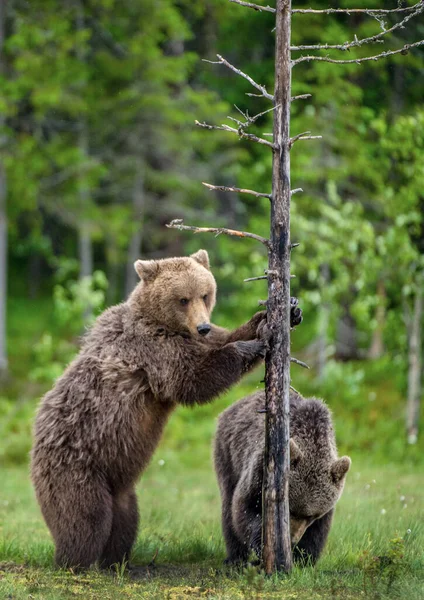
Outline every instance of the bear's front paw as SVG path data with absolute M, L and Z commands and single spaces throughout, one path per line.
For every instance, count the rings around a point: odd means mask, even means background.
M 238 351 L 246 362 L 249 363 L 259 358 L 265 358 L 266 351 L 267 349 L 267 345 L 265 341 L 258 339 L 254 340 L 248 341 L 240 341 L 235 343 Z
M 298 307 L 298 299 L 295 297 L 291 297 L 290 300 L 291 307 L 290 316 L 290 325 L 292 328 L 298 325 L 302 322 L 303 318 L 302 310 Z

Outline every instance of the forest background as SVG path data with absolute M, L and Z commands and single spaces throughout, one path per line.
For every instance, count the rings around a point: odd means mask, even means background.
M 230 227 L 269 235 L 269 200 L 207 190 L 200 182 L 271 192 L 271 159 L 267 149 L 221 132 L 207 132 L 194 126 L 195 120 L 219 124 L 239 115 L 235 107 L 254 115 L 270 107 L 260 98 L 247 96 L 249 84 L 221 66 L 204 63 L 200 59 L 215 60 L 217 52 L 271 90 L 273 86 L 274 51 L 273 14 L 250 11 L 225 0 L 143 0 L 120 2 L 113 0 L 9 0 L 0 7 L 0 415 L 0 462 L 25 474 L 36 403 L 75 354 L 84 329 L 103 308 L 124 300 L 136 283 L 134 260 L 184 255 L 203 247 L 209 251 L 219 290 L 214 322 L 231 328 L 249 318 L 266 296 L 266 282 L 243 282 L 245 278 L 262 275 L 267 263 L 266 252 L 252 241 L 175 232 L 164 227 L 172 218 L 183 218 L 188 225 Z M 324 139 L 297 143 L 292 152 L 292 184 L 304 191 L 292 197 L 292 241 L 301 243 L 292 254 L 292 294 L 299 297 L 305 320 L 291 337 L 295 355 L 310 363 L 311 371 L 292 367 L 293 386 L 305 395 L 324 396 L 334 413 L 340 451 L 369 466 L 391 465 L 417 473 L 416 488 L 423 487 L 424 435 L 420 432 L 419 405 L 422 395 L 424 240 L 424 169 L 423 48 L 407 54 L 361 64 L 334 65 L 323 62 L 304 62 L 295 67 L 292 94 L 312 93 L 312 97 L 292 104 L 292 134 L 308 130 Z M 196 454 L 196 465 L 211 471 L 209 455 L 216 416 L 229 402 L 262 385 L 258 371 L 237 391 L 207 408 L 177 411 L 167 429 L 163 447 L 184 461 Z M 293 15 L 293 43 L 300 44 L 322 42 L 337 43 L 378 33 L 381 23 L 365 15 Z M 385 41 L 384 50 L 424 38 L 422 15 Z M 337 3 L 314 0 L 315 9 L 329 6 L 382 8 L 376 0 L 343 0 Z M 256 132 L 271 131 L 272 112 L 256 123 Z M 358 48 L 353 56 L 366 56 L 370 49 Z M 296 7 L 309 7 L 311 2 L 298 1 Z M 386 29 L 396 21 L 389 16 Z

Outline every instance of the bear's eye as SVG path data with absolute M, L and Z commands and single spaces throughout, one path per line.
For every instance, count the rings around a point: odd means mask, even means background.
M 203 300 L 206 304 L 208 297 L 208 296 L 209 295 L 205 294 L 202 299 L 203 299 Z
M 180 303 L 182 306 L 186 306 L 189 302 L 190 301 L 186 298 L 182 298 L 181 300 L 180 298 Z

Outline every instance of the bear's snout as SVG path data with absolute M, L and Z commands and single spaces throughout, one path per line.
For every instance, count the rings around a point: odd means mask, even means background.
M 205 336 L 209 333 L 211 329 L 211 325 L 207 323 L 203 323 L 197 326 L 197 330 L 200 335 Z

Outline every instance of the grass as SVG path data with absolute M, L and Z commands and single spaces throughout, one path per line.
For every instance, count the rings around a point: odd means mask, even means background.
M 167 598 L 171 599 L 202 598 L 215 599 L 238 598 L 395 598 L 422 599 L 424 586 L 424 479 L 421 469 L 410 465 L 373 465 L 372 456 L 354 460 L 344 494 L 338 506 L 334 524 L 325 553 L 316 568 L 295 569 L 290 576 L 265 578 L 257 568 L 252 567 L 239 571 L 222 567 L 225 550 L 220 528 L 220 501 L 210 457 L 210 445 L 214 424 L 210 406 L 193 410 L 182 409 L 173 416 L 163 441 L 138 486 L 141 520 L 139 534 L 131 562 L 138 568 L 130 572 L 120 566 L 113 574 L 105 574 L 93 569 L 81 575 L 53 569 L 53 545 L 36 503 L 25 464 L 7 466 L 3 469 L 0 496 L 0 598 L 18 600 L 31 598 L 51 600 L 64 599 Z M 228 402 L 228 398 L 219 400 L 213 412 L 218 412 Z M 245 388 L 233 391 L 232 396 L 240 397 Z
M 211 442 L 215 427 L 215 418 L 227 405 L 260 386 L 261 373 L 256 372 L 226 396 L 207 406 L 178 410 L 172 417 L 160 446 L 138 486 L 141 521 L 138 539 L 132 557 L 133 570 L 129 571 L 122 565 L 109 575 L 93 569 L 80 574 L 55 569 L 53 565 L 53 545 L 36 503 L 28 474 L 28 454 L 31 444 L 31 424 L 39 395 L 50 384 L 37 382 L 27 376 L 34 367 L 34 347 L 43 332 L 52 330 L 51 304 L 42 301 L 32 310 L 38 320 L 26 319 L 27 304 L 18 302 L 11 306 L 10 328 L 12 377 L 0 394 L 0 600 L 45 600 L 138 598 L 180 600 L 195 598 L 218 599 L 242 598 L 297 599 L 394 599 L 423 600 L 424 593 L 424 435 L 413 448 L 405 443 L 403 419 L 405 400 L 396 379 L 402 370 L 390 360 L 349 364 L 330 363 L 325 381 L 319 385 L 309 371 L 293 370 L 293 385 L 306 395 L 315 394 L 325 397 L 333 411 L 340 453 L 352 455 L 353 463 L 324 555 L 315 568 L 294 569 L 290 576 L 265 577 L 256 566 L 234 571 L 222 566 L 225 552 L 220 526 L 220 500 L 211 460 Z

